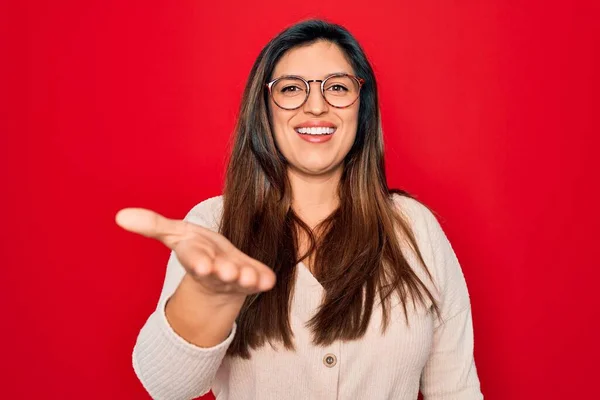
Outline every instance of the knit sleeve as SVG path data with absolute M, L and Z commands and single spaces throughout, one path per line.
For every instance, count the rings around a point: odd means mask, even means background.
M 205 394 L 210 390 L 217 372 L 236 331 L 235 321 L 228 337 L 221 343 L 209 348 L 202 348 L 189 343 L 175 333 L 169 324 L 165 314 L 165 305 L 179 284 L 186 272 L 173 252 L 171 252 L 167 265 L 166 275 L 157 308 L 149 317 L 139 333 L 132 355 L 133 368 L 139 380 L 153 399 L 185 400 L 195 398 Z M 201 203 L 189 212 L 185 220 L 214 230 L 215 226 L 207 216 L 208 212 L 215 211 L 205 203 Z
M 474 339 L 470 300 L 466 282 L 460 265 L 450 243 L 436 218 L 426 207 L 421 206 L 422 213 L 429 239 L 433 273 L 437 278 L 440 294 L 441 321 L 437 318 L 434 327 L 432 348 L 421 377 L 420 388 L 425 400 L 478 400 L 483 399 L 474 359 Z

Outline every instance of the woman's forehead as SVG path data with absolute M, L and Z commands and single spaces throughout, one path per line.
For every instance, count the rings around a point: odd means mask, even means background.
M 309 45 L 301 46 L 289 50 L 280 58 L 273 71 L 272 78 L 287 75 L 293 75 L 300 76 L 308 80 L 313 79 L 321 79 L 334 73 L 342 73 L 355 74 L 343 51 L 335 44 L 330 42 L 320 41 Z

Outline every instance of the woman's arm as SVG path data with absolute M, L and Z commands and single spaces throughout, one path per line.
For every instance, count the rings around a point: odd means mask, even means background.
M 207 393 L 210 389 L 217 371 L 235 334 L 236 326 L 234 321 L 241 306 L 224 304 L 217 306 L 211 302 L 194 295 L 191 290 L 186 290 L 184 283 L 185 270 L 172 252 L 167 265 L 166 279 L 157 309 L 152 313 L 139 333 L 132 355 L 133 367 L 138 378 L 153 399 L 191 399 Z M 172 297 L 170 288 L 178 286 Z
M 465 279 L 462 270 L 452 247 L 435 216 L 426 208 L 421 206 L 431 246 L 433 265 L 430 266 L 439 286 L 442 321 L 436 320 L 431 353 L 422 373 L 420 390 L 426 400 L 478 400 L 483 399 L 474 359 L 474 341 L 470 299 Z
M 225 238 L 219 234 L 215 218 L 219 212 L 220 198 L 213 198 L 199 204 L 190 211 L 183 221 L 167 219 L 149 210 L 137 209 L 127 209 L 117 214 L 117 223 L 126 229 L 161 241 L 172 250 L 167 266 L 166 276 L 157 309 L 148 319 L 139 334 L 133 353 L 133 366 L 138 377 L 151 396 L 156 399 L 188 399 L 200 396 L 208 392 L 236 331 L 235 320 L 247 295 L 271 289 L 276 275 L 268 267 L 240 252 Z

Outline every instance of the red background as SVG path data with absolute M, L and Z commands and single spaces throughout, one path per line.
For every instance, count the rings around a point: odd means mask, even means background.
M 390 185 L 410 190 L 437 211 L 462 264 L 469 286 L 473 308 L 476 360 L 486 399 L 550 399 L 593 398 L 597 395 L 598 326 L 598 132 L 598 2 L 451 2 L 401 1 L 388 4 L 322 5 L 317 0 L 299 4 L 230 2 L 121 2 L 0 2 L 0 33 L 2 48 L 0 164 L 3 214 L 1 244 L 2 359 L 0 376 L 3 398 L 120 399 L 148 398 L 131 369 L 130 358 L 136 335 L 158 299 L 169 251 L 161 245 L 119 230 L 112 220 L 116 210 L 128 206 L 150 207 L 172 217 L 182 217 L 197 202 L 220 193 L 227 149 L 244 83 L 254 58 L 270 38 L 287 25 L 309 16 L 323 16 L 347 26 L 365 47 L 379 80 Z

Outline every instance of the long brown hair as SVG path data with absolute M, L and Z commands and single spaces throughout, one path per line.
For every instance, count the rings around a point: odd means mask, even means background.
M 251 70 L 243 96 L 232 150 L 226 175 L 224 193 L 224 207 L 220 230 L 238 249 L 272 268 L 278 278 L 275 287 L 270 291 L 248 297 L 237 319 L 238 330 L 228 351 L 229 355 L 250 358 L 250 348 L 256 349 L 268 342 L 281 342 L 288 349 L 294 349 L 289 314 L 295 280 L 296 265 L 310 255 L 314 255 L 314 274 L 324 288 L 325 295 L 321 306 L 307 326 L 312 330 L 314 345 L 327 345 L 337 340 L 353 340 L 365 335 L 378 294 L 382 310 L 383 332 L 388 326 L 390 296 L 395 292 L 399 295 L 408 324 L 407 304 L 409 297 L 425 305 L 425 296 L 429 298 L 438 317 L 440 313 L 434 297 L 412 269 L 401 250 L 399 233 L 407 239 L 431 279 L 409 225 L 392 199 L 392 192 L 408 196 L 406 192 L 390 190 L 387 185 L 384 166 L 383 145 L 376 80 L 372 69 L 362 49 L 354 37 L 344 27 L 321 20 L 308 20 L 289 27 L 274 38 L 262 49 Z M 294 47 L 313 43 L 318 40 L 330 41 L 342 48 L 356 75 L 366 80 L 360 95 L 359 120 L 355 142 L 344 161 L 344 169 L 338 189 L 339 207 L 312 231 L 291 209 L 291 192 L 285 159 L 275 144 L 271 126 L 265 83 L 269 81 L 276 64 L 283 54 Z M 306 254 L 298 254 L 299 231 L 303 231 L 309 239 L 309 248 Z

